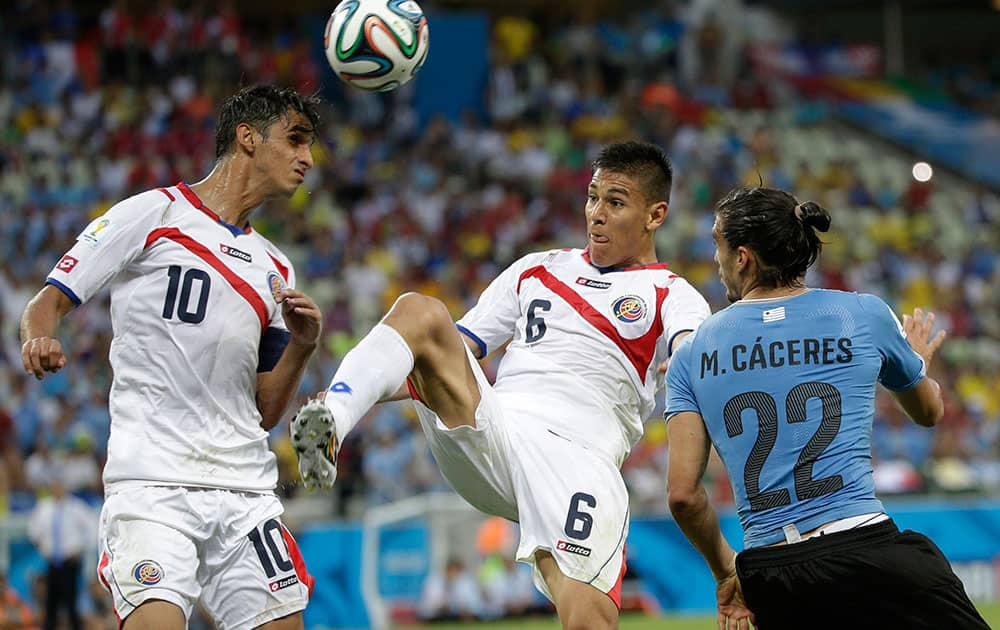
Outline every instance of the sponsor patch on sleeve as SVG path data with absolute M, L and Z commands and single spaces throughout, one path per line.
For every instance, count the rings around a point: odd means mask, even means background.
M 79 261 L 75 258 L 67 254 L 63 256 L 61 260 L 57 263 L 56 268 L 61 271 L 66 273 L 70 273 L 75 267 Z
M 99 247 L 103 240 L 107 238 L 107 235 L 113 231 L 114 227 L 111 221 L 105 217 L 99 217 L 90 223 L 79 236 L 77 240 L 86 244 L 95 249 Z

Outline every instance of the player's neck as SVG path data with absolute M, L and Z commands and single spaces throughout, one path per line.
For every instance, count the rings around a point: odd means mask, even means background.
M 206 178 L 190 186 L 192 190 L 205 205 L 218 215 L 223 221 L 242 228 L 249 222 L 249 218 L 255 208 L 266 200 L 259 193 L 262 187 L 250 185 L 250 174 L 243 169 L 238 169 L 231 159 L 222 159 Z
M 741 300 L 771 299 L 789 297 L 801 294 L 809 289 L 804 285 L 793 285 L 795 286 L 772 287 L 753 287 L 743 293 Z

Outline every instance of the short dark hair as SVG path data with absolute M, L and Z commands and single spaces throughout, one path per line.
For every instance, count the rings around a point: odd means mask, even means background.
M 637 179 L 648 202 L 653 203 L 661 201 L 668 202 L 672 183 L 672 167 L 669 160 L 663 150 L 654 144 L 635 141 L 628 141 L 606 145 L 593 163 L 594 170 L 601 169 L 621 173 Z
M 258 85 L 244 88 L 225 100 L 220 109 L 216 130 L 216 143 L 215 154 L 217 159 L 229 153 L 235 144 L 235 131 L 237 126 L 243 123 L 249 124 L 266 137 L 267 131 L 276 120 L 287 115 L 290 110 L 303 114 L 315 129 L 319 123 L 317 108 L 320 100 L 315 96 L 304 97 L 292 88 L 281 88 L 270 85 Z
M 814 202 L 799 203 L 789 192 L 763 187 L 742 187 L 733 190 L 717 203 L 716 213 L 719 232 L 731 249 L 746 245 L 756 255 L 760 269 L 758 279 L 761 285 L 767 287 L 780 287 L 795 284 L 818 258 L 823 244 L 816 232 L 826 232 L 832 223 L 829 212 Z

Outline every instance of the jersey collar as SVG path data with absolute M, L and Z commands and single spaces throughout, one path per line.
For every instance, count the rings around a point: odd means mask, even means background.
M 218 214 L 203 204 L 199 197 L 193 192 L 187 184 L 183 182 L 178 182 L 177 188 L 187 200 L 193 206 L 211 218 L 216 222 L 229 230 L 234 236 L 238 236 L 251 233 L 251 227 L 249 222 L 242 228 L 224 221 Z
M 668 269 L 667 263 L 656 262 L 643 265 L 628 267 L 614 267 L 616 266 L 600 267 L 593 263 L 589 253 L 589 246 L 582 251 L 582 256 L 585 262 L 602 274 L 613 272 L 622 272 L 657 269 Z

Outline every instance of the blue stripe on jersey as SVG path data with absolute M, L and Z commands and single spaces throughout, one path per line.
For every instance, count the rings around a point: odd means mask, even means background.
M 840 518 L 884 510 L 874 491 L 870 447 L 877 381 L 899 389 L 920 381 L 924 368 L 922 358 L 909 347 L 889 307 L 875 296 L 814 289 L 790 298 L 737 303 L 709 318 L 677 348 L 668 371 L 666 416 L 697 409 L 726 467 L 734 490 L 747 548 L 783 541 L 782 527 L 792 523 L 803 533 Z M 764 313 L 784 306 L 784 318 L 774 319 Z
M 479 359 L 487 357 L 487 350 L 486 343 L 480 338 L 465 327 L 459 324 L 456 324 L 457 329 L 475 342 L 479 348 L 480 354 Z
M 59 281 L 50 277 L 46 279 L 46 284 L 51 284 L 63 292 L 76 306 L 80 306 L 82 302 L 74 292 L 67 286 Z
M 677 331 L 669 338 L 667 346 L 668 358 L 672 356 L 673 352 L 673 347 L 674 341 L 678 335 L 685 333 L 689 333 L 693 332 L 693 329 L 683 329 Z
M 285 348 L 289 342 L 290 338 L 289 331 L 275 327 L 268 327 L 262 336 L 259 347 L 258 354 L 258 362 L 257 373 L 268 372 L 274 369 L 281 357 Z

